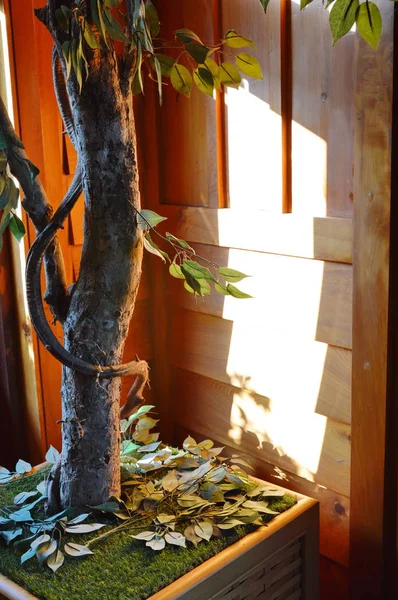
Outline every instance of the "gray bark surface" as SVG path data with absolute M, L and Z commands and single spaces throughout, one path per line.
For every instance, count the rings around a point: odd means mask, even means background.
M 142 253 L 142 236 L 136 225 L 136 211 L 140 205 L 133 108 L 131 92 L 122 90 L 114 57 L 110 53 L 101 59 L 100 69 L 93 64 L 90 71 L 90 86 L 84 86 L 81 95 L 77 94 L 73 85 L 68 89 L 75 123 L 85 199 L 84 241 L 79 278 L 73 289 L 68 315 L 64 323 L 64 344 L 69 351 L 86 361 L 103 366 L 119 364 L 133 311 L 141 273 Z M 60 484 L 60 497 L 63 506 L 82 506 L 98 504 L 120 493 L 119 426 L 120 379 L 98 379 L 64 368 L 62 385 L 63 437 Z

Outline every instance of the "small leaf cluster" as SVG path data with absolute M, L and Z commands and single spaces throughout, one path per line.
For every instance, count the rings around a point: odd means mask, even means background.
M 12 543 L 15 548 L 23 551 L 20 560 L 22 564 L 36 556 L 39 564 L 46 564 L 54 572 L 61 567 L 65 559 L 65 554 L 74 557 L 86 556 L 94 553 L 87 547 L 64 539 L 66 534 L 74 535 L 92 533 L 105 526 L 105 524 L 95 523 L 84 523 L 91 514 L 86 513 L 70 518 L 75 511 L 68 509 L 51 516 L 45 516 L 43 508 L 44 502 L 47 498 L 47 492 L 48 482 L 46 478 L 37 485 L 35 490 L 17 493 L 13 501 L 13 505 L 2 507 L 0 511 L 0 536 L 8 544 Z M 23 460 L 19 460 L 13 473 L 0 466 L 0 483 L 5 483 L 17 477 L 26 476 L 32 472 L 32 466 Z M 51 446 L 46 455 L 46 460 L 51 463 L 57 462 L 59 455 L 58 451 Z
M 225 267 L 220 267 L 217 263 L 209 261 L 196 254 L 195 250 L 184 240 L 179 238 L 167 231 L 164 237 L 155 229 L 158 224 L 167 219 L 150 210 L 142 210 L 137 213 L 137 222 L 138 228 L 144 231 L 144 246 L 147 251 L 170 263 L 169 272 L 174 278 L 183 280 L 185 291 L 203 297 L 212 293 L 211 283 L 214 287 L 214 290 L 222 295 L 229 296 L 239 299 L 252 298 L 234 285 L 249 276 L 239 271 Z M 172 248 L 174 253 L 173 259 L 155 243 L 148 230 L 151 230 Z M 209 266 L 204 266 L 197 261 L 205 262 Z
M 333 44 L 343 37 L 348 34 L 352 27 L 356 24 L 357 29 L 362 37 L 373 49 L 377 49 L 380 37 L 382 33 L 382 17 L 379 9 L 377 5 L 369 0 L 360 3 L 360 0 L 326 0 L 324 2 L 326 9 L 333 4 L 329 18 L 329 23 L 333 38 Z M 314 1 L 312 0 L 301 0 L 300 8 L 303 9 Z
M 159 434 L 153 431 L 159 421 L 151 416 L 152 405 L 141 406 L 128 420 L 121 420 L 121 468 L 122 490 L 121 498 L 113 497 L 101 505 L 89 507 L 90 511 L 78 515 L 72 507 L 52 516 L 45 515 L 43 505 L 47 496 L 48 482 L 46 478 L 33 490 L 19 492 L 11 505 L 0 508 L 0 537 L 22 552 L 20 559 L 22 564 L 34 558 L 54 571 L 62 566 L 66 557 L 81 558 L 93 554 L 92 546 L 114 534 L 125 532 L 155 551 L 160 551 L 168 545 L 189 549 L 189 544 L 197 545 L 214 537 L 220 537 L 228 530 L 248 525 L 259 526 L 277 514 L 273 507 L 273 501 L 285 495 L 281 489 L 253 481 L 244 471 L 251 466 L 237 455 L 222 457 L 224 448 L 215 446 L 209 439 L 198 442 L 190 436 L 185 439 L 181 448 L 174 448 L 159 442 Z M 18 461 L 14 474 L 1 467 L 2 481 L 9 481 L 14 477 L 28 476 L 33 467 L 23 461 Z M 82 544 L 75 543 L 75 535 L 91 534 L 107 526 L 106 531 Z M 59 452 L 51 447 L 46 455 L 47 462 L 56 463 L 59 459 Z M 107 523 L 102 523 L 92 517 L 92 511 L 107 516 Z M 109 517 L 116 518 L 116 526 L 109 528 Z
M 164 549 L 167 544 L 186 547 L 188 542 L 196 545 L 204 541 L 209 541 L 213 536 L 220 537 L 224 531 L 251 524 L 260 526 L 264 520 L 277 514 L 270 505 L 270 499 L 284 496 L 283 491 L 265 484 L 254 483 L 242 468 L 251 466 L 237 455 L 227 458 L 221 457 L 224 447 L 216 448 L 210 439 L 198 442 L 190 436 L 185 439 L 182 449 L 174 449 L 159 442 L 152 432 L 158 421 L 147 415 L 154 407 L 146 406 L 120 424 L 123 438 L 121 451 L 123 467 L 123 501 L 110 502 L 98 508 L 107 512 L 113 512 L 123 523 L 113 531 L 124 531 L 144 529 L 131 535 L 134 539 L 145 542 L 146 546 L 156 551 Z M 126 437 L 135 440 L 135 450 L 131 446 L 127 455 Z M 142 440 L 141 445 L 137 439 L 137 433 Z M 130 429 L 135 421 L 134 432 Z M 110 534 L 105 533 L 100 539 Z
M 23 223 L 15 211 L 18 207 L 19 197 L 19 191 L 10 175 L 8 165 L 8 154 L 13 151 L 8 146 L 6 138 L 0 127 L 0 211 L 1 215 L 0 220 L 0 252 L 3 245 L 3 234 L 8 227 L 15 238 L 20 241 L 25 234 L 25 228 Z M 32 182 L 40 171 L 28 160 L 24 160 L 22 163 L 23 168 L 27 170 Z M 19 159 L 18 153 L 14 156 Z
M 243 48 L 247 46 L 254 47 L 253 43 L 233 30 L 229 30 L 218 45 L 205 45 L 196 33 L 188 29 L 180 29 L 175 32 L 175 42 L 171 44 L 159 38 L 160 26 L 159 16 L 151 0 L 129 0 L 130 12 L 124 13 L 120 8 L 120 0 L 81 0 L 72 8 L 62 5 L 56 11 L 56 18 L 65 38 L 62 45 L 62 51 L 65 62 L 67 77 L 74 72 L 80 91 L 89 74 L 90 55 L 97 51 L 105 52 L 113 49 L 115 42 L 123 43 L 125 52 L 135 57 L 131 79 L 133 94 L 144 93 L 143 67 L 147 64 L 149 77 L 157 81 L 160 102 L 162 100 L 164 79 L 169 79 L 172 86 L 179 93 L 189 96 L 194 83 L 200 91 L 210 96 L 223 85 L 231 87 L 239 87 L 242 73 L 250 77 L 262 78 L 261 68 L 257 60 L 250 54 L 243 52 L 234 57 L 234 64 L 218 59 L 223 53 L 222 48 Z

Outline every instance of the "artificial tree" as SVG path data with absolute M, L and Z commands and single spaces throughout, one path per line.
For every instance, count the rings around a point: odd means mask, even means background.
M 162 219 L 153 213 L 141 210 L 136 147 L 133 95 L 142 91 L 147 74 L 157 81 L 160 99 L 163 85 L 172 85 L 178 93 L 189 95 L 194 82 L 202 92 L 212 95 L 215 87 L 226 86 L 239 87 L 241 73 L 260 78 L 261 70 L 254 56 L 240 51 L 234 63 L 223 60 L 222 50 L 227 47 L 240 49 L 253 44 L 235 31 L 228 31 L 219 46 L 209 46 L 190 30 L 183 29 L 176 31 L 177 54 L 159 36 L 160 25 L 156 9 L 150 0 L 47 0 L 46 6 L 36 11 L 36 16 L 47 27 L 54 41 L 53 62 L 55 91 L 64 124 L 78 155 L 78 164 L 72 184 L 61 206 L 54 214 L 39 179 L 37 170 L 29 160 L 8 118 L 4 105 L 0 104 L 0 207 L 3 211 L 0 226 L 0 235 L 8 227 L 19 240 L 23 234 L 23 225 L 15 213 L 19 193 L 7 171 L 8 167 L 20 184 L 24 197 L 22 205 L 39 234 L 28 255 L 27 266 L 28 303 L 33 324 L 41 341 L 64 365 L 62 387 L 62 459 L 54 473 L 52 500 L 66 506 L 80 506 L 100 504 L 120 492 L 119 435 L 120 376 L 135 374 L 136 379 L 121 414 L 126 417 L 141 400 L 143 390 L 148 380 L 148 365 L 139 360 L 120 366 L 123 349 L 139 286 L 144 246 L 164 259 L 166 253 L 156 245 L 148 232 Z M 185 280 L 188 291 L 202 295 L 209 291 L 212 281 L 217 292 L 238 297 L 246 297 L 232 283 L 245 275 L 225 269 L 211 270 L 200 263 L 187 243 L 169 234 L 166 239 L 173 251 L 171 274 Z M 381 32 L 381 17 L 377 6 L 367 0 L 331 0 L 330 23 L 334 42 L 349 32 L 355 20 L 361 35 L 375 47 Z M 62 256 L 56 234 L 83 190 L 85 202 L 84 240 L 79 278 L 72 288 L 68 287 Z M 45 318 L 40 289 L 40 270 L 43 259 L 46 276 L 45 300 L 64 331 L 64 348 L 56 339 Z M 270 0 L 259 0 L 265 13 Z M 304 9 L 313 0 L 301 0 Z

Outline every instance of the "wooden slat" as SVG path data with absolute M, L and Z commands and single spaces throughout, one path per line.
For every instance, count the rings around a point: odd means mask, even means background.
M 349 600 L 349 582 L 348 569 L 323 556 L 322 555 L 320 563 L 321 595 L 322 600 L 336 600 L 337 598 L 340 600 Z
M 305 10 L 305 14 L 300 14 L 300 4 L 295 1 L 292 5 L 293 107 L 292 140 L 292 178 L 293 212 L 311 215 L 346 217 L 352 216 L 353 194 L 353 132 L 355 117 L 353 102 L 354 78 L 355 34 L 349 34 L 333 47 L 329 24 L 329 13 L 320 2 L 313 2 Z
M 216 210 L 188 207 L 184 209 L 166 209 L 162 207 L 161 213 L 173 220 L 176 234 L 188 241 L 270 253 L 344 263 L 352 263 L 352 219 L 308 217 L 292 215 L 273 215 L 263 211 L 251 211 L 242 215 L 242 211 L 231 209 Z
M 218 200 L 217 150 L 216 131 L 216 110 L 215 101 L 201 92 L 194 86 L 190 98 L 177 94 L 171 86 L 164 86 L 164 96 L 163 107 L 159 110 L 160 126 L 159 167 L 161 202 L 168 204 L 183 204 L 218 207 Z M 187 2 L 183 0 L 173 0 L 172 4 L 167 0 L 161 0 L 157 4 L 162 25 L 161 38 L 172 40 L 176 29 L 185 27 L 195 31 L 204 43 L 213 44 L 214 39 L 212 3 L 207 0 L 198 0 L 194 2 Z M 182 54 L 177 50 L 175 56 Z
M 174 301 L 178 306 L 243 323 L 251 323 L 261 328 L 266 337 L 280 335 L 307 340 L 314 340 L 349 349 L 352 345 L 352 266 L 348 265 L 236 250 L 196 244 L 195 249 L 199 255 L 220 265 L 230 267 L 253 276 L 237 284 L 239 288 L 253 296 L 252 299 L 239 300 L 214 293 L 201 299 L 186 292 L 180 280 L 173 281 Z
M 222 30 L 235 29 L 253 41 L 257 49 L 250 49 L 260 62 L 263 74 L 263 80 L 254 80 L 244 76 L 239 90 L 228 89 L 226 94 L 228 175 L 230 206 L 247 211 L 256 208 L 264 209 L 278 213 L 282 211 L 282 135 L 281 104 L 280 47 L 280 19 L 279 2 L 269 4 L 266 16 L 264 15 L 259 2 L 255 0 L 222 0 Z
M 350 495 L 350 427 L 331 419 L 327 419 L 300 407 L 300 398 L 296 396 L 290 404 L 279 403 L 273 399 L 260 397 L 250 390 L 244 390 L 207 378 L 180 371 L 175 393 L 182 405 L 179 410 L 178 419 L 182 419 L 186 426 L 204 431 L 224 443 L 233 444 L 262 460 L 324 486 L 346 496 Z
M 396 355 L 387 353 L 389 335 L 396 340 L 395 317 L 391 320 L 390 334 L 388 315 L 389 301 L 395 311 L 397 298 L 393 296 L 389 300 L 389 279 L 396 295 L 397 260 L 396 247 L 390 256 L 390 227 L 392 239 L 396 238 L 397 214 L 390 209 L 396 205 L 396 198 L 391 189 L 391 176 L 397 172 L 396 153 L 392 164 L 392 138 L 397 145 L 396 115 L 392 113 L 393 81 L 394 71 L 396 84 L 398 55 L 393 30 L 395 9 L 389 2 L 379 2 L 383 17 L 384 30 L 377 52 L 373 51 L 358 37 L 355 106 L 358 115 L 355 128 L 355 226 L 354 251 L 357 258 L 354 265 L 353 365 L 353 386 L 352 405 L 353 411 L 351 561 L 352 596 L 364 599 L 397 597 L 397 550 L 396 539 L 397 505 L 396 461 L 397 441 L 396 393 L 393 384 L 397 372 Z M 394 122 L 394 139 L 390 134 Z M 392 380 L 387 382 L 387 371 Z
M 216 438 L 211 429 L 210 421 L 205 424 L 201 421 L 193 426 L 190 421 L 187 426 L 183 417 L 176 420 L 174 443 L 180 447 L 187 434 L 191 435 L 198 441 L 210 437 L 218 445 L 226 445 L 225 450 L 222 454 L 229 455 L 236 452 L 254 468 L 253 472 L 256 476 L 291 490 L 296 493 L 303 494 L 318 500 L 320 504 L 320 550 L 322 555 L 328 557 L 339 564 L 347 566 L 349 559 L 349 523 L 350 499 L 345 496 L 318 484 L 302 478 L 295 473 L 274 466 L 260 458 L 251 451 L 247 453 L 241 446 L 228 439 L 220 440 Z M 176 379 L 175 390 L 177 391 L 183 381 L 184 372 L 177 370 L 174 375 Z M 187 409 L 183 407 L 183 396 L 176 395 L 178 408 L 182 410 L 182 414 L 186 415 Z M 197 383 L 202 383 L 204 378 L 197 377 Z
M 242 325 L 215 317 L 181 309 L 173 309 L 172 316 L 171 360 L 173 365 L 192 371 L 219 381 L 247 389 L 266 397 L 282 410 L 292 410 L 295 416 L 303 420 L 303 415 L 312 415 L 312 424 L 324 422 L 324 416 L 338 420 L 347 425 L 350 421 L 351 387 L 351 352 L 318 342 L 304 342 L 280 336 L 272 337 L 256 326 Z M 304 429 L 311 429 L 308 422 Z

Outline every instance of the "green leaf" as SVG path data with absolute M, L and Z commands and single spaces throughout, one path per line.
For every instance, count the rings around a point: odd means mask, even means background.
M 356 24 L 359 32 L 362 37 L 372 48 L 376 50 L 382 31 L 382 17 L 378 6 L 372 2 L 367 2 L 360 4 L 356 14 Z
M 170 259 L 167 253 L 161 250 L 157 245 L 152 239 L 149 233 L 150 232 L 146 232 L 143 241 L 145 249 L 152 254 L 159 257 L 165 262 Z
M 266 13 L 270 0 L 259 0 L 260 3 L 264 11 L 264 13 Z
M 94 506 L 91 508 L 105 512 L 111 512 L 118 511 L 120 508 L 119 504 L 115 502 L 107 502 L 102 504 Z
M 59 8 L 55 10 L 55 16 L 58 22 L 62 29 L 66 32 L 68 32 L 69 28 L 68 20 L 70 12 L 70 10 L 67 6 L 63 5 Z
M 32 468 L 31 464 L 21 459 L 19 459 L 16 465 L 16 471 L 18 474 L 22 474 L 30 472 L 32 469 Z
M 72 534 L 77 534 L 90 533 L 94 531 L 96 531 L 106 526 L 105 525 L 105 524 L 96 523 L 92 523 L 90 524 L 81 524 L 77 525 L 69 526 L 65 528 L 65 531 Z
M 60 456 L 59 450 L 55 449 L 51 444 L 50 447 L 45 456 L 46 461 L 51 462 L 49 463 L 55 464 L 58 460 Z
M 188 271 L 183 267 L 185 266 L 181 266 L 181 270 L 184 275 L 185 278 L 184 287 L 188 292 L 196 294 L 202 296 L 202 293 L 201 286 L 198 280 Z
M 122 0 L 104 0 L 105 4 L 108 8 L 113 8 L 117 6 L 121 3 Z
M 176 91 L 189 97 L 192 87 L 192 79 L 191 75 L 186 67 L 180 64 L 175 63 L 170 71 L 170 79 L 173 86 Z
M 185 279 L 185 278 L 184 274 L 183 274 L 180 266 L 174 263 L 170 265 L 169 270 L 170 275 L 178 279 Z
M 191 252 L 195 253 L 194 249 L 184 240 L 179 238 L 168 232 L 166 232 L 166 237 L 172 242 L 176 243 L 182 247 L 182 248 L 190 250 Z
M 233 269 L 220 267 L 219 269 L 218 267 L 218 272 L 226 281 L 234 283 L 238 282 L 250 276 L 243 273 Z
M 220 74 L 220 68 L 219 66 L 214 59 L 208 57 L 204 63 L 205 67 L 209 70 L 213 77 L 214 82 L 214 86 L 218 89 L 222 88 L 221 87 Z
M 219 72 L 219 76 L 221 83 L 228 87 L 232 87 L 237 88 L 239 87 L 241 81 L 241 77 L 239 72 L 235 65 L 230 63 L 224 62 L 220 65 Z
M 152 37 L 156 37 L 159 33 L 160 29 L 160 23 L 158 13 L 156 9 L 152 3 L 151 0 L 147 0 L 145 6 L 146 16 L 146 20 L 149 27 L 149 30 Z
M 181 546 L 185 548 L 186 546 L 186 539 L 181 533 L 177 532 L 170 531 L 165 534 L 165 541 L 170 544 L 172 545 Z
M 160 106 L 162 103 L 163 94 L 162 85 L 162 68 L 157 58 L 155 56 L 153 59 L 157 78 L 158 87 L 158 91 Z
M 48 567 L 54 572 L 55 572 L 63 565 L 64 561 L 64 555 L 60 550 L 56 550 L 52 555 L 48 557 L 47 562 Z
M 3 538 L 6 541 L 7 545 L 13 540 L 20 535 L 22 535 L 23 531 L 22 528 L 18 528 L 10 531 L 4 531 L 0 532 L 0 534 Z
M 133 95 L 136 95 L 144 91 L 142 75 L 142 47 L 141 42 L 137 41 L 137 49 L 136 60 L 133 74 L 133 78 L 132 89 Z
M 255 501 L 249 500 L 243 503 L 243 507 L 253 509 L 260 513 L 271 514 L 278 514 L 278 512 L 274 511 L 269 508 L 268 507 L 268 503 L 263 501 Z
M 207 279 L 213 281 L 215 280 L 214 276 L 208 268 L 204 267 L 195 261 L 189 260 L 184 260 L 183 265 L 184 269 L 190 273 L 194 277 L 197 279 Z
M 195 61 L 200 64 L 204 63 L 209 53 L 209 48 L 201 44 L 196 43 L 192 42 L 185 46 L 186 50 Z
M 239 53 L 236 58 L 236 63 L 240 70 L 246 75 L 253 78 L 259 79 L 263 78 L 261 67 L 257 59 L 250 55 L 246 53 Z
M 103 14 L 104 24 L 107 32 L 110 37 L 119 41 L 126 43 L 130 42 L 129 38 L 126 36 L 120 24 L 110 11 L 110 10 L 105 8 Z
M 227 45 L 233 48 L 240 48 L 249 46 L 255 48 L 254 43 L 249 39 L 242 36 L 234 30 L 232 29 L 227 32 L 224 40 Z
M 6 139 L 2 130 L 0 128 L 0 150 L 3 150 L 7 148 L 7 144 Z
M 333 45 L 342 37 L 349 32 L 355 23 L 356 13 L 359 6 L 359 0 L 336 0 L 336 1 L 329 15 L 329 21 L 330 27 L 333 37 Z
M 130 424 L 135 420 L 151 411 L 156 406 L 152 405 L 143 405 L 134 413 L 129 417 L 128 421 Z
M 64 546 L 64 551 L 69 555 L 75 557 L 79 557 L 84 556 L 91 555 L 94 553 L 86 546 L 69 542 Z
M 65 61 L 66 67 L 66 74 L 68 80 L 71 74 L 72 64 L 71 45 L 70 41 L 64 41 L 62 45 L 62 53 Z
M 84 34 L 84 38 L 86 42 L 91 49 L 96 49 L 101 47 L 100 43 L 99 42 L 96 37 L 94 32 L 90 25 L 86 22 L 85 25 L 83 33 Z
M 15 214 L 13 214 L 10 220 L 9 225 L 10 230 L 13 235 L 17 240 L 19 243 L 25 234 L 26 233 L 24 225 L 21 219 Z
M 230 294 L 226 286 L 223 285 L 216 282 L 214 285 L 216 291 L 222 295 L 226 296 L 230 295 Z
M 17 522 L 21 522 L 21 523 L 30 521 L 34 521 L 29 510 L 26 510 L 26 508 L 22 508 L 22 509 L 16 511 L 8 515 L 11 520 Z
M 145 209 L 137 212 L 137 222 L 139 230 L 148 230 L 157 226 L 161 222 L 168 219 L 160 215 L 155 212 L 150 210 Z
M 202 41 L 201 40 L 192 30 L 185 28 L 175 31 L 175 33 L 176 37 L 185 43 L 196 42 L 202 45 Z
M 170 77 L 170 72 L 175 63 L 174 59 L 166 55 L 158 54 L 157 53 L 155 57 L 160 65 L 161 70 L 163 78 L 164 77 Z M 154 58 L 152 58 L 152 62 L 155 67 Z
M 230 295 L 238 299 L 242 299 L 251 298 L 253 297 L 243 292 L 234 286 L 230 284 L 228 284 L 227 289 Z
M 207 95 L 213 98 L 214 88 L 214 80 L 212 75 L 208 69 L 203 66 L 199 66 L 193 73 L 193 79 L 198 89 Z
M 21 556 L 20 561 L 20 563 L 23 564 L 28 560 L 34 557 L 36 553 L 36 549 L 34 548 L 30 548 Z
M 15 496 L 14 500 L 14 504 L 18 505 L 20 504 L 24 504 L 24 502 L 28 499 L 37 495 L 38 491 L 36 489 L 35 491 L 25 492 L 21 492 Z

